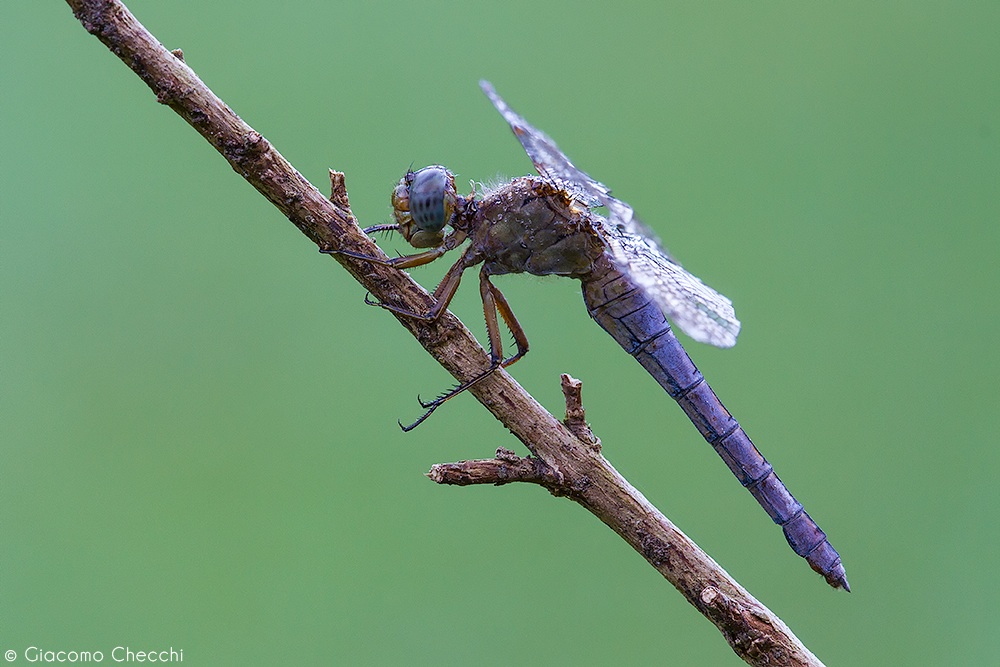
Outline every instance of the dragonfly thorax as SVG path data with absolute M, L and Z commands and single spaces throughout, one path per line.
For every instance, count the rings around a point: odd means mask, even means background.
M 450 223 L 458 207 L 458 198 L 454 177 L 445 167 L 433 165 L 414 172 L 410 170 L 398 183 L 394 190 L 391 198 L 394 217 L 398 225 L 399 231 L 412 246 L 419 248 L 427 248 L 440 246 L 445 236 L 444 227 Z
M 477 204 L 476 224 L 472 225 L 471 237 L 473 246 L 479 248 L 488 272 L 493 275 L 525 272 L 536 275 L 557 275 L 582 278 L 593 271 L 596 260 L 604 253 L 605 247 L 593 230 L 590 211 L 578 204 L 563 190 L 543 179 L 535 177 L 521 177 L 494 191 Z

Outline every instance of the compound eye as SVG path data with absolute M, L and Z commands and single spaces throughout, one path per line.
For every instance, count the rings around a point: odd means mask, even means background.
M 453 178 L 447 170 L 439 166 L 430 166 L 415 172 L 409 185 L 409 197 L 410 213 L 415 224 L 421 230 L 432 232 L 439 232 L 447 223 L 454 209 L 455 191 Z

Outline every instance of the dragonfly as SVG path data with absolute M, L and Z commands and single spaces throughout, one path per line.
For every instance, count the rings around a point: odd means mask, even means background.
M 825 534 L 793 496 L 711 388 L 674 333 L 670 322 L 696 341 L 727 349 L 735 345 L 741 326 L 730 301 L 680 266 L 660 245 L 627 203 L 612 196 L 609 188 L 576 167 L 547 135 L 530 124 L 504 101 L 488 81 L 480 81 L 481 88 L 519 140 L 539 175 L 515 178 L 508 183 L 466 196 L 458 195 L 453 174 L 440 164 L 405 173 L 391 195 L 395 223 L 367 227 L 365 233 L 395 231 L 420 252 L 388 259 L 346 251 L 323 250 L 399 269 L 423 266 L 470 242 L 432 293 L 433 304 L 426 313 L 414 312 L 388 303 L 365 301 L 405 316 L 433 322 L 446 310 L 466 269 L 480 265 L 479 282 L 490 349 L 490 368 L 429 402 L 420 401 L 427 412 L 403 430 L 415 428 L 443 403 L 499 369 L 510 366 L 528 353 L 528 341 L 507 300 L 489 278 L 499 275 L 522 273 L 565 276 L 579 280 L 589 315 L 639 362 L 676 403 L 776 524 L 780 525 L 791 548 L 833 587 L 851 591 L 841 559 Z M 516 350 L 505 358 L 499 320 L 512 332 Z

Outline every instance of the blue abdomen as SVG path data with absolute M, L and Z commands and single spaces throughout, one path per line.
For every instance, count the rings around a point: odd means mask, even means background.
M 614 267 L 608 257 L 597 263 L 595 271 L 583 279 L 583 295 L 590 314 L 625 350 L 639 362 L 681 407 L 704 438 L 714 448 L 743 486 L 747 488 L 776 524 L 780 525 L 790 546 L 833 586 L 849 590 L 845 572 L 837 552 L 828 541 L 824 533 L 787 489 L 738 423 L 723 405 L 679 342 L 658 306 L 648 298 L 645 292 Z

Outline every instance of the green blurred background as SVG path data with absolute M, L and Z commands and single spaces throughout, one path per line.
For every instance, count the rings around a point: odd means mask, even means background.
M 354 3 L 132 0 L 130 9 L 168 48 L 179 48 L 206 83 L 324 191 L 329 167 L 345 171 L 354 212 L 365 225 L 387 221 L 389 189 L 410 164 L 447 163 L 461 182 L 527 173 L 531 164 L 475 83 L 483 76 L 583 167 L 633 205 L 687 267 L 734 301 L 744 326 L 738 347 L 720 351 L 683 339 L 705 375 L 841 552 L 854 593 L 835 592 L 810 570 L 662 391 L 586 315 L 576 282 L 518 276 L 499 279 L 533 345 L 512 374 L 555 414 L 561 413 L 560 371 L 582 378 L 587 413 L 610 461 L 830 664 L 986 664 L 997 660 L 998 446 L 996 428 L 1000 191 L 1000 4 L 842 2 L 825 9 L 796 3 Z M 533 486 L 441 488 L 422 475 L 435 462 L 489 456 L 499 445 L 524 451 L 471 397 L 459 397 L 410 435 L 395 425 L 419 415 L 415 394 L 431 395 L 452 381 L 387 314 L 363 305 L 363 290 L 305 239 L 80 24 L 63 2 L 12 2 L 0 7 L 0 543 L 0 649 L 177 649 L 190 664 L 741 664 L 715 630 L 635 553 L 588 513 Z M 484 339 L 477 290 L 466 285 L 451 308 Z M 413 271 L 429 287 L 445 270 L 444 262 Z

